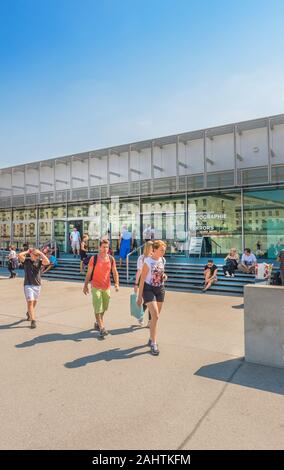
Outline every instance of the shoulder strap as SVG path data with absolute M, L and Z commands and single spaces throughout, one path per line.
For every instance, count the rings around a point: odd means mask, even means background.
M 98 255 L 96 253 L 93 257 L 93 266 L 91 276 L 90 281 L 92 281 L 94 273 L 95 267 L 96 267 L 97 259 Z
M 94 273 L 95 268 L 96 266 L 98 255 L 99 254 L 95 254 L 93 257 L 94 259 L 92 271 L 90 281 L 92 281 Z M 109 255 L 109 256 L 111 263 L 111 269 L 113 268 L 114 262 L 114 257 L 111 255 Z

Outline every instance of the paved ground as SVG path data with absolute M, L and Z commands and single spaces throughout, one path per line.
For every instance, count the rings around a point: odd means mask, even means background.
M 25 310 L 21 279 L 12 280 L 0 279 L 0 344 L 1 366 L 0 449 L 273 449 L 284 449 L 284 370 L 243 363 L 243 309 L 238 307 L 243 298 L 202 294 L 168 293 L 164 310 L 161 314 L 159 344 L 161 352 L 160 357 L 152 357 L 147 346 L 148 328 L 139 329 L 129 315 L 129 288 L 122 288 L 118 294 L 113 291 L 111 307 L 106 321 L 111 334 L 101 342 L 93 330 L 93 317 L 89 298 L 83 296 L 80 284 L 64 282 L 44 282 L 38 313 L 38 328 L 32 331 L 23 319 Z

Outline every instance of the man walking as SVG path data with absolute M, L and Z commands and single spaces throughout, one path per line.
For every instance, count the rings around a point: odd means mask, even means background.
M 41 270 L 42 266 L 48 266 L 50 262 L 46 256 L 40 250 L 34 249 L 30 249 L 23 252 L 18 255 L 19 259 L 23 266 L 25 273 L 24 286 L 24 290 L 27 303 L 27 320 L 31 322 L 31 328 L 36 328 L 35 313 L 35 308 L 40 295 L 41 287 Z
M 80 247 L 81 239 L 80 234 L 76 227 L 74 227 L 72 233 L 71 231 L 70 238 L 71 246 L 73 253 L 75 259 L 77 254 L 79 258 L 80 251 Z
M 92 295 L 94 311 L 96 320 L 95 325 L 95 329 L 99 331 L 100 336 L 103 340 L 108 333 L 104 325 L 104 315 L 108 308 L 109 304 L 111 283 L 110 280 L 110 275 L 112 271 L 115 285 L 115 290 L 119 291 L 119 277 L 116 266 L 115 260 L 112 256 L 108 254 L 109 248 L 109 240 L 103 239 L 100 243 L 99 253 L 91 258 L 88 265 L 88 269 L 83 290 L 85 295 L 89 294 L 89 282 L 91 282 L 92 290 Z

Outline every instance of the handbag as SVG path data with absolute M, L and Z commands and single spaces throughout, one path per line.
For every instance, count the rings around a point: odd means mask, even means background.
M 143 317 L 144 313 L 143 309 L 143 305 L 139 306 L 137 304 L 137 295 L 134 293 L 133 292 L 130 296 L 130 308 L 131 316 L 132 316 L 139 320 L 140 319 Z

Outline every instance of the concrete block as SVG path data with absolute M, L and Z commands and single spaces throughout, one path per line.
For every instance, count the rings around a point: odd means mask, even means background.
M 245 347 L 245 361 L 265 365 L 284 368 L 284 287 L 280 286 L 270 286 L 269 285 L 246 285 L 244 291 L 244 325 Z

